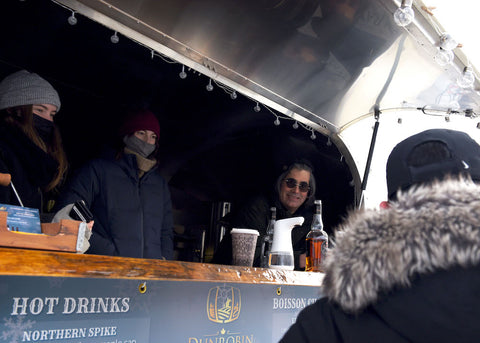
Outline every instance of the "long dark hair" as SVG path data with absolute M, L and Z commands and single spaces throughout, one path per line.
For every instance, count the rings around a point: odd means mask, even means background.
M 20 130 L 37 146 L 53 158 L 58 164 L 57 173 L 52 178 L 51 182 L 45 187 L 45 191 L 50 191 L 56 188 L 63 180 L 68 168 L 68 163 L 58 128 L 54 124 L 54 129 L 51 141 L 46 143 L 38 134 L 33 124 L 33 105 L 25 105 L 6 109 L 0 111 L 0 120 L 7 125 L 14 127 Z
M 275 191 L 277 196 L 279 196 L 282 182 L 292 169 L 303 170 L 310 172 L 310 178 L 309 183 L 310 189 L 305 200 L 305 204 L 309 206 L 313 204 L 315 196 L 316 188 L 316 183 L 315 178 L 313 174 L 313 169 L 312 165 L 308 162 L 304 161 L 299 161 L 291 164 L 285 168 L 284 172 L 279 175 L 275 184 Z

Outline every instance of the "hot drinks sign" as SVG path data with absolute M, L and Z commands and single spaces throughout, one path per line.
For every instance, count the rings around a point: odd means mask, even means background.
M 306 286 L 265 285 L 184 281 L 173 281 L 108 279 L 62 278 L 15 276 L 0 276 L 0 341 L 11 343 L 17 342 L 100 343 L 180 342 L 191 343 L 244 343 L 277 342 L 295 319 L 299 311 L 320 297 L 318 288 Z

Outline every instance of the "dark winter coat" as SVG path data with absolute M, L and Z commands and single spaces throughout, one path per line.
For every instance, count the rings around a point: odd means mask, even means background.
M 384 210 L 369 210 L 352 213 L 343 226 L 341 235 L 336 234 L 337 244 L 328 259 L 322 290 L 325 297 L 303 310 L 299 315 L 296 322 L 287 332 L 280 342 L 390 342 L 480 342 L 480 187 L 470 182 L 449 180 L 433 186 L 427 186 L 401 194 L 391 208 Z
M 42 211 L 43 204 L 46 203 L 46 196 L 41 190 L 50 183 L 57 173 L 58 163 L 50 156 L 36 145 L 22 132 L 16 128 L 10 127 L 0 126 L 0 173 L 11 173 L 11 180 L 22 202 L 25 207 L 36 208 Z M 11 186 L 0 186 L 0 203 L 15 205 L 20 205 L 20 204 Z
M 314 208 L 311 206 L 302 205 L 294 214 L 290 214 L 284 207 L 278 199 L 269 198 L 264 196 L 259 196 L 250 200 L 240 211 L 233 213 L 229 223 L 230 228 L 246 228 L 258 230 L 260 235 L 257 239 L 257 244 L 253 266 L 256 267 L 260 266 L 260 260 L 262 240 L 266 233 L 267 226 L 270 219 L 270 209 L 272 206 L 276 207 L 276 220 L 300 216 L 305 219 L 303 224 L 292 229 L 292 242 L 295 260 L 295 266 L 298 271 L 298 265 L 299 255 L 305 253 L 306 249 L 306 245 L 305 241 L 307 233 L 309 232 L 314 212 Z M 223 239 L 214 256 L 213 263 L 226 264 L 231 264 L 232 255 L 231 236 L 228 232 Z
M 170 193 L 166 180 L 160 175 L 156 166 L 139 178 L 136 157 L 132 154 L 124 154 L 120 159 L 97 159 L 90 162 L 77 173 L 59 201 L 59 208 L 76 201 L 83 199 L 94 215 L 94 224 L 87 253 L 94 254 L 143 258 L 173 258 L 173 225 Z

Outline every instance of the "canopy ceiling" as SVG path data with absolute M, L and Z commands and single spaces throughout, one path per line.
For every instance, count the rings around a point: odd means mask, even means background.
M 466 62 L 460 49 L 455 49 L 456 57 L 452 64 L 440 66 L 435 60 L 442 28 L 433 16 L 421 8 L 423 3 L 415 1 L 415 22 L 405 27 L 398 27 L 393 20 L 393 14 L 400 4 L 391 0 L 360 0 L 352 2 L 329 0 L 264 0 L 246 1 L 224 0 L 172 0 L 166 1 L 144 0 L 137 1 L 121 0 L 60 0 L 59 2 L 203 74 L 229 87 L 282 113 L 289 115 L 326 134 L 337 134 L 360 119 L 372 115 L 375 104 L 381 109 L 406 108 L 417 108 L 429 105 L 444 109 L 470 110 L 479 113 L 480 98 L 472 88 L 460 88 L 456 82 Z

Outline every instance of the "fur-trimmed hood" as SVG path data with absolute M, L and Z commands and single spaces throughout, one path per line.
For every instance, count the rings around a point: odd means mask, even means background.
M 376 302 L 380 294 L 390 291 L 395 287 L 408 287 L 414 276 L 456 266 L 469 266 L 479 264 L 480 260 L 480 187 L 471 181 L 463 180 L 449 180 L 399 193 L 397 202 L 393 203 L 389 209 L 375 210 L 364 210 L 352 212 L 340 227 L 336 235 L 336 247 L 331 251 L 326 263 L 326 271 L 321 292 L 330 299 L 336 302 L 346 311 L 355 313 Z

